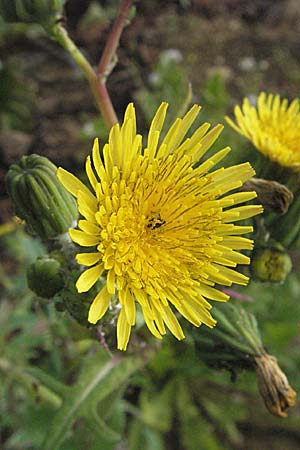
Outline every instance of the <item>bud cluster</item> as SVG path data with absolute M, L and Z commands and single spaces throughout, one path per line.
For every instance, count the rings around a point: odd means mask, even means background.
M 14 23 L 18 22 L 31 23 L 38 23 L 45 27 L 45 28 L 53 26 L 61 17 L 65 0 L 0 0 L 0 14 L 6 22 Z

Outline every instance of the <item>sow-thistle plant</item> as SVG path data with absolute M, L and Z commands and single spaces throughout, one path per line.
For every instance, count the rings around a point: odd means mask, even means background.
M 299 248 L 300 242 L 300 149 L 299 145 L 300 137 L 300 104 L 298 98 L 290 102 L 285 98 L 281 99 L 279 95 L 262 93 L 258 97 L 257 106 L 250 105 L 249 99 L 245 98 L 242 107 L 237 105 L 234 110 L 235 122 L 228 117 L 226 119 L 233 129 L 250 140 L 256 148 L 265 159 L 257 161 L 256 170 L 258 175 L 270 180 L 275 180 L 286 185 L 293 193 L 294 199 L 287 213 L 283 217 L 271 215 L 266 218 L 266 222 L 273 237 L 286 247 L 295 247 Z
M 153 335 L 160 339 L 166 334 L 166 326 L 180 341 L 184 336 L 176 311 L 197 327 L 203 323 L 209 327 L 214 327 L 216 323 L 210 313 L 211 306 L 208 300 L 225 302 L 229 296 L 216 288 L 215 284 L 230 286 L 234 283 L 246 285 L 249 278 L 235 269 L 238 264 L 249 264 L 250 260 L 240 250 L 252 250 L 253 241 L 241 235 L 252 231 L 252 225 L 236 225 L 235 222 L 252 217 L 262 212 L 261 205 L 240 205 L 256 197 L 256 192 L 237 192 L 244 182 L 254 175 L 252 167 L 247 163 L 211 171 L 230 151 L 229 147 L 222 149 L 199 164 L 199 159 L 203 157 L 221 132 L 222 126 L 218 125 L 209 131 L 210 124 L 206 123 L 197 128 L 191 136 L 185 139 L 186 134 L 198 115 L 200 107 L 195 104 L 182 119 L 177 118 L 160 142 L 160 138 L 168 105 L 162 102 L 152 121 L 144 149 L 141 136 L 136 131 L 135 109 L 132 103 L 128 105 L 121 128 L 117 123 L 110 131 L 108 143 L 103 146 L 103 158 L 96 138 L 91 155 L 86 159 L 86 171 L 91 187 L 90 189 L 76 177 L 62 168 L 58 169 L 57 176 L 67 190 L 77 198 L 78 209 L 83 218 L 78 223 L 78 229 L 70 229 L 69 233 L 73 241 L 83 247 L 92 248 L 87 252 L 77 254 L 77 263 L 89 267 L 79 277 L 76 284 L 78 292 L 88 292 L 104 273 L 107 281 L 91 303 L 88 317 L 89 323 L 96 323 L 104 316 L 112 300 L 117 298 L 119 311 L 117 326 L 118 349 L 126 350 L 132 328 L 136 319 L 136 304 L 140 305 L 146 324 Z

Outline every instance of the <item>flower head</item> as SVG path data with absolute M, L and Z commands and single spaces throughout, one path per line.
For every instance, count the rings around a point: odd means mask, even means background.
M 78 222 L 78 229 L 70 229 L 71 240 L 84 247 L 95 247 L 95 251 L 77 254 L 78 263 L 90 267 L 81 274 L 76 285 L 79 292 L 88 291 L 105 271 L 106 284 L 92 302 L 89 312 L 88 322 L 95 323 L 105 314 L 113 295 L 117 296 L 120 308 L 117 325 L 118 349 L 126 350 L 131 328 L 135 324 L 136 304 L 140 304 L 146 324 L 155 337 L 160 338 L 166 333 L 165 325 L 179 339 L 183 339 L 184 335 L 174 310 L 178 312 L 197 327 L 202 323 L 212 328 L 216 322 L 209 313 L 211 306 L 207 300 L 226 301 L 228 296 L 214 287 L 215 283 L 229 286 L 233 283 L 247 284 L 247 277 L 233 270 L 239 264 L 248 264 L 250 259 L 238 251 L 252 248 L 254 242 L 240 235 L 253 231 L 251 226 L 241 226 L 231 223 L 256 215 L 262 211 L 261 206 L 255 205 L 236 206 L 256 197 L 255 192 L 237 192 L 225 195 L 230 191 L 238 188 L 255 173 L 248 163 L 209 172 L 229 152 L 230 148 L 224 148 L 198 165 L 199 158 L 203 156 L 220 134 L 222 126 L 218 125 L 209 131 L 210 125 L 206 123 L 201 126 L 188 138 L 184 138 L 199 112 L 200 107 L 195 104 L 182 119 L 177 118 L 161 142 L 159 142 L 168 104 L 162 103 L 155 114 L 150 127 L 146 148 L 142 148 L 142 137 L 136 133 L 136 118 L 133 103 L 127 107 L 122 126 L 116 125 L 111 129 L 108 143 L 103 147 L 103 159 L 99 153 L 98 139 L 94 143 L 92 157 L 88 156 L 86 162 L 86 172 L 91 185 L 91 190 L 73 175 L 59 167 L 57 174 L 63 184 L 77 199 L 79 212 L 84 218 Z
M 234 110 L 236 122 L 235 124 L 230 118 L 226 117 L 227 122 L 231 125 L 234 130 L 248 138 L 261 153 L 272 161 L 276 162 L 281 166 L 290 168 L 296 170 L 300 170 L 300 149 L 299 145 L 300 137 L 300 111 L 299 100 L 295 99 L 289 104 L 286 98 L 281 100 L 280 95 L 268 94 L 261 92 L 258 98 L 257 107 L 252 106 L 247 98 L 244 99 L 242 107 L 236 106 Z

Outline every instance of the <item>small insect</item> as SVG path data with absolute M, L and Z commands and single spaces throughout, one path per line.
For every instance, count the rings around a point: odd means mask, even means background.
M 147 228 L 149 228 L 153 230 L 158 228 L 165 224 L 166 222 L 161 217 L 159 212 L 158 214 L 154 216 L 149 218 L 148 221 Z

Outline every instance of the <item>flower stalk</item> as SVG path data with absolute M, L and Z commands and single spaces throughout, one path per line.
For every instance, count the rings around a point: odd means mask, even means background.
M 126 25 L 126 21 L 130 7 L 132 3 L 132 0 L 124 0 L 121 5 L 118 17 L 117 18 L 110 33 L 108 38 L 99 63 L 97 71 L 99 81 L 105 83 L 108 76 L 113 69 L 116 61 L 116 52 L 119 45 L 120 38 L 124 27 Z
M 94 69 L 90 63 L 80 51 L 60 22 L 47 30 L 52 37 L 66 50 L 67 50 L 84 74 L 89 84 L 97 105 L 108 129 L 119 122 L 106 85 L 106 81 L 116 62 L 116 51 L 118 47 L 123 28 L 125 26 L 132 0 L 124 0 L 121 5 L 120 10 L 112 29 L 109 35 L 97 69 Z
M 57 24 L 52 30 L 51 33 L 52 37 L 64 48 L 69 52 L 72 57 L 84 74 L 89 84 L 97 105 L 108 129 L 118 122 L 116 114 L 109 95 L 104 81 L 99 79 L 98 75 L 89 62 L 80 51 L 61 24 Z

